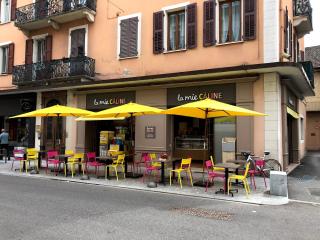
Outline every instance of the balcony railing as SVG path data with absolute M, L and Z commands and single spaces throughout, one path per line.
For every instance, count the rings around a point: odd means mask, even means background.
M 30 84 L 41 85 L 41 83 L 53 82 L 61 80 L 65 81 L 84 78 L 93 79 L 95 75 L 95 60 L 91 58 L 87 57 L 78 57 L 74 58 L 67 58 L 31 64 L 14 66 L 13 71 L 13 85 L 25 85 Z
M 312 17 L 312 8 L 310 2 L 310 0 L 293 0 L 294 2 L 294 25 L 298 39 L 309 33 L 313 30 Z
M 304 62 L 301 62 L 302 65 L 305 71 L 305 72 L 309 79 L 310 83 L 313 88 L 315 87 L 314 82 L 314 70 L 312 62 L 308 61 Z
M 78 10 L 83 10 L 87 9 L 96 12 L 96 0 L 37 0 L 36 2 L 31 4 L 20 7 L 16 9 L 16 19 L 15 24 L 19 27 L 31 22 L 37 21 L 65 14 L 77 11 Z
M 295 0 L 294 9 L 294 15 L 297 16 L 301 16 L 312 15 L 312 8 L 310 2 L 310 0 Z

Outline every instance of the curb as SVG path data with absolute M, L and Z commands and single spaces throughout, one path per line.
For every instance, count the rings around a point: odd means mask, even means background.
M 314 202 L 299 200 L 293 199 L 289 199 L 289 202 L 291 202 L 305 204 L 316 206 L 320 206 L 320 203 L 318 202 Z
M 122 186 L 109 185 L 107 184 L 90 182 L 87 180 L 64 179 L 47 176 L 45 177 L 41 175 L 18 175 L 12 174 L 5 172 L 0 172 L 1 175 L 12 176 L 22 177 L 27 178 L 39 179 L 55 181 L 64 182 L 74 183 L 88 185 L 103 187 L 107 187 L 115 189 L 124 189 L 129 190 L 146 192 L 153 193 L 165 194 L 169 195 L 186 196 L 192 198 L 221 201 L 228 202 L 247 204 L 251 205 L 264 206 L 278 206 L 285 205 L 289 203 L 289 198 L 285 203 L 275 204 L 270 204 L 254 202 L 238 200 L 236 199 L 227 199 L 217 198 L 213 196 L 199 196 L 197 195 L 180 192 L 169 192 L 161 190 L 155 189 L 157 188 L 147 189 L 138 187 Z

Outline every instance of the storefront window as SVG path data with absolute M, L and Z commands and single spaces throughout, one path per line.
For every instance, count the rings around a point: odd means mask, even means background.
M 222 142 L 224 138 L 235 138 L 236 136 L 236 118 L 234 117 L 225 117 L 221 118 L 218 118 L 214 119 L 214 152 L 215 158 L 218 162 L 222 162 L 224 153 L 227 157 L 228 154 L 232 154 L 228 148 L 228 152 L 223 153 Z

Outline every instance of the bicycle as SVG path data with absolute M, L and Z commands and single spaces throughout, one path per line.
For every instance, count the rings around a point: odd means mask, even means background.
M 246 159 L 247 163 L 248 162 L 250 161 L 254 163 L 257 160 L 262 160 L 264 161 L 264 165 L 262 170 L 265 174 L 265 176 L 269 178 L 270 176 L 270 171 L 282 171 L 282 168 L 280 162 L 275 159 L 266 159 L 266 157 L 270 155 L 270 152 L 266 151 L 265 151 L 263 157 L 253 156 L 255 155 L 250 153 L 252 152 L 242 152 L 242 154 Z M 257 166 L 258 170 L 260 170 L 260 166 Z

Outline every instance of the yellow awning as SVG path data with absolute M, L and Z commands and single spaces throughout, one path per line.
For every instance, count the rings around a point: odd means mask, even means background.
M 293 117 L 293 118 L 298 119 L 300 118 L 298 113 L 297 113 L 288 107 L 287 108 L 287 113 Z

